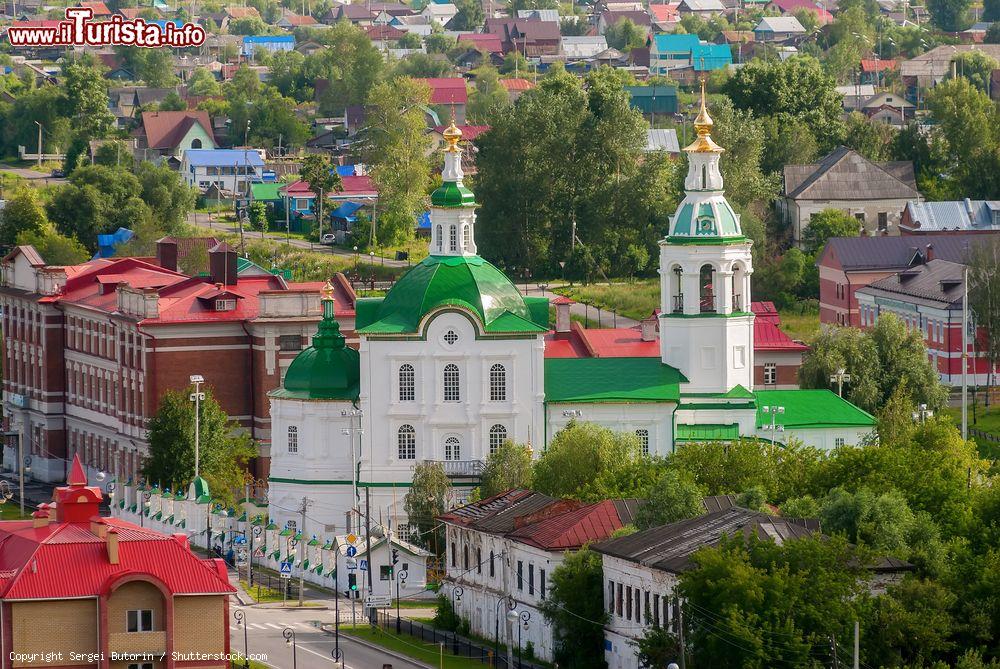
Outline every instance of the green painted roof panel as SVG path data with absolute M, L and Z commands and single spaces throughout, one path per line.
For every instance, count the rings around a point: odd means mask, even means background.
M 453 182 L 445 182 L 431 194 L 431 205 L 438 207 L 455 207 L 476 206 L 475 197 L 471 190 L 466 187 L 462 184 Z
M 740 437 L 738 424 L 734 423 L 732 424 L 698 424 L 694 425 L 682 424 L 677 424 L 675 438 L 676 441 L 710 441 L 735 440 Z
M 254 200 L 269 201 L 279 201 L 283 198 L 279 193 L 279 189 L 285 184 L 279 183 L 253 183 L 251 187 L 252 196 Z
M 763 390 L 755 391 L 757 402 L 756 426 L 760 427 L 771 422 L 771 415 L 763 413 L 762 406 L 779 406 L 785 408 L 777 422 L 787 428 L 798 428 L 803 429 L 837 427 L 874 427 L 876 418 L 826 389 L 803 389 L 801 390 Z
M 545 390 L 547 402 L 678 402 L 680 397 L 679 384 L 687 381 L 677 369 L 664 364 L 657 358 L 551 358 L 545 360 Z

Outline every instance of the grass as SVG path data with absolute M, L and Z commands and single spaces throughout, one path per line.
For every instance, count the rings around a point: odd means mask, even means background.
M 250 659 L 249 668 L 252 669 L 271 669 L 270 665 L 259 662 Z M 232 660 L 230 666 L 231 669 L 244 669 L 245 665 L 243 659 L 239 660 Z
M 265 603 L 280 602 L 284 601 L 284 597 L 282 591 L 261 586 L 259 588 L 259 597 L 258 594 L 258 585 L 250 586 L 246 580 L 240 580 L 242 588 L 255 599 L 259 603 Z
M 433 599 L 423 600 L 413 600 L 401 599 L 398 606 L 402 609 L 433 609 L 437 607 L 437 601 Z
M 660 304 L 660 288 L 658 279 L 640 279 L 630 283 L 594 284 L 553 287 L 553 291 L 578 301 L 611 311 L 615 311 L 620 315 L 637 320 L 641 320 L 649 316 Z
M 478 661 L 455 656 L 449 652 L 446 647 L 442 657 L 440 646 L 436 644 L 428 644 L 404 635 L 400 635 L 377 628 L 372 628 L 368 626 L 346 627 L 342 625 L 341 629 L 353 636 L 406 656 L 431 665 L 445 669 L 482 669 L 487 665 Z
M 973 419 L 972 395 L 970 390 L 968 414 L 969 427 L 1000 437 L 1000 406 L 992 405 L 988 409 L 982 406 L 983 398 L 983 393 L 979 394 L 977 405 L 975 409 L 975 423 Z M 955 425 L 961 425 L 961 407 L 948 407 L 943 411 L 954 419 Z
M 819 310 L 808 307 L 801 309 L 792 307 L 784 310 L 779 310 L 781 324 L 780 329 L 788 334 L 793 339 L 810 342 L 820 333 Z
M 15 520 L 27 518 L 30 518 L 31 507 L 26 504 L 25 511 L 25 515 L 21 517 L 19 504 L 12 500 L 2 504 L 0 504 L 0 520 Z

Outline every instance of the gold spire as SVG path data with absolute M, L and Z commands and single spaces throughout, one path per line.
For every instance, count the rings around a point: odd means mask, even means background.
M 454 153 L 460 151 L 458 144 L 462 137 L 462 131 L 456 126 L 455 121 L 453 116 L 450 124 L 443 133 L 444 138 L 447 143 L 446 152 Z
M 706 97 L 705 78 L 701 78 L 701 91 L 700 110 L 698 115 L 694 121 L 694 127 L 698 136 L 693 143 L 684 149 L 687 152 L 706 152 L 721 153 L 725 150 L 718 145 L 711 139 L 710 132 L 714 124 L 707 110 Z
M 334 301 L 334 287 L 330 279 L 328 279 L 325 284 L 322 288 L 320 292 L 322 301 Z

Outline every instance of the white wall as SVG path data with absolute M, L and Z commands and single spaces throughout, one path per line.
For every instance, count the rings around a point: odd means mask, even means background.
M 546 443 L 550 443 L 558 432 L 566 427 L 569 421 L 574 420 L 573 416 L 565 416 L 563 411 L 580 411 L 582 415 L 574 419 L 578 421 L 592 422 L 618 432 L 635 432 L 640 429 L 649 430 L 649 449 L 651 455 L 666 455 L 673 451 L 673 415 L 677 404 L 670 402 L 661 403 L 611 403 L 607 404 L 587 403 L 555 403 L 547 405 L 547 428 Z

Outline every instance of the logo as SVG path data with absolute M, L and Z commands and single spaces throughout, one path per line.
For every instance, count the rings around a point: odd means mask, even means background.
M 206 37 L 205 29 L 195 24 L 170 21 L 152 22 L 141 18 L 127 19 L 117 14 L 105 21 L 93 22 L 93 9 L 84 7 L 70 7 L 65 10 L 66 21 L 44 21 L 14 22 L 7 30 L 8 40 L 13 47 L 26 46 L 91 46 L 124 45 L 151 48 L 165 47 L 176 48 L 202 45 Z

